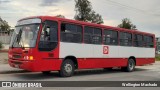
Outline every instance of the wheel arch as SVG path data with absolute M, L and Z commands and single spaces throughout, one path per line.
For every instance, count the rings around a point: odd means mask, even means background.
M 63 60 L 63 62 L 68 59 L 72 60 L 75 65 L 75 69 L 78 69 L 78 62 L 76 57 L 74 56 L 66 56 Z

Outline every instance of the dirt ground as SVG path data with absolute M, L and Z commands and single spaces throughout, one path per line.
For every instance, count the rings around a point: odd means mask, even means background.
M 8 53 L 1 53 L 0 51 L 0 64 L 7 64 L 8 62 Z

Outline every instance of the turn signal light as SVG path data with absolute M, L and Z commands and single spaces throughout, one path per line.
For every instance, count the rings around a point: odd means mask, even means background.
M 29 60 L 33 60 L 33 56 L 29 56 Z

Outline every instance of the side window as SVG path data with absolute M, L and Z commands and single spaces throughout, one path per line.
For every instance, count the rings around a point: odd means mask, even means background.
M 63 23 L 61 25 L 61 41 L 64 42 L 78 43 L 81 43 L 82 41 L 82 27 L 78 25 Z
M 123 46 L 132 46 L 132 34 L 131 33 L 121 32 L 120 33 L 120 45 Z
M 95 44 L 102 44 L 102 30 L 98 28 L 94 28 L 94 33 L 92 39 L 92 43 Z
M 49 36 L 50 32 L 49 34 L 50 30 L 50 27 L 44 27 L 41 33 L 40 41 L 48 41 L 49 40 Z
M 105 45 L 118 45 L 118 32 L 117 31 L 109 30 L 104 30 L 103 41 Z
M 43 28 L 41 33 L 39 45 L 39 50 L 42 51 L 50 51 L 56 48 L 58 40 L 58 26 L 57 22 L 48 20 L 46 20 L 43 24 Z
M 94 28 L 86 26 L 84 29 L 84 43 L 89 44 L 102 44 L 102 30 L 98 28 Z
M 134 34 L 134 46 L 137 47 L 143 47 L 143 36 L 138 34 Z
M 144 47 L 154 47 L 153 37 L 151 36 L 144 36 Z
M 93 28 L 89 27 L 85 27 L 84 30 L 84 43 L 88 44 L 92 44 L 92 38 L 93 32 Z

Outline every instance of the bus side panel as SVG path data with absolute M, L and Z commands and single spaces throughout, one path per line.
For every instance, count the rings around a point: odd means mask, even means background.
M 137 58 L 136 61 L 136 65 L 139 66 L 147 64 L 155 63 L 155 58 Z
M 83 69 L 98 68 L 105 68 L 114 67 L 127 66 L 127 60 L 129 59 L 115 58 L 107 58 L 109 59 L 99 58 L 100 59 L 96 58 L 98 59 L 93 58 L 89 58 L 87 59 L 78 59 L 78 63 L 79 69 Z
M 155 49 L 154 48 L 150 48 L 138 47 L 133 47 L 119 46 L 119 58 L 128 58 L 132 56 L 136 58 L 136 59 L 141 58 L 142 58 L 142 60 L 146 58 L 155 58 Z M 145 62 L 144 63 L 145 65 Z
M 53 59 L 47 60 L 49 59 L 45 59 L 37 61 L 35 65 L 36 67 L 35 66 L 35 71 L 49 71 L 60 70 L 60 65 L 61 67 L 62 60 L 57 59 Z
M 139 65 L 153 63 L 154 61 L 155 54 L 154 50 L 156 49 L 152 48 L 147 48 L 131 47 L 121 46 L 103 45 L 98 45 L 86 44 L 68 43 L 60 42 L 60 53 L 59 58 L 64 58 L 68 56 L 73 56 L 77 58 L 78 60 L 78 66 L 80 69 L 85 68 L 97 68 L 114 67 L 120 67 L 127 66 L 128 59 L 131 57 L 135 57 L 136 59 L 136 65 Z

